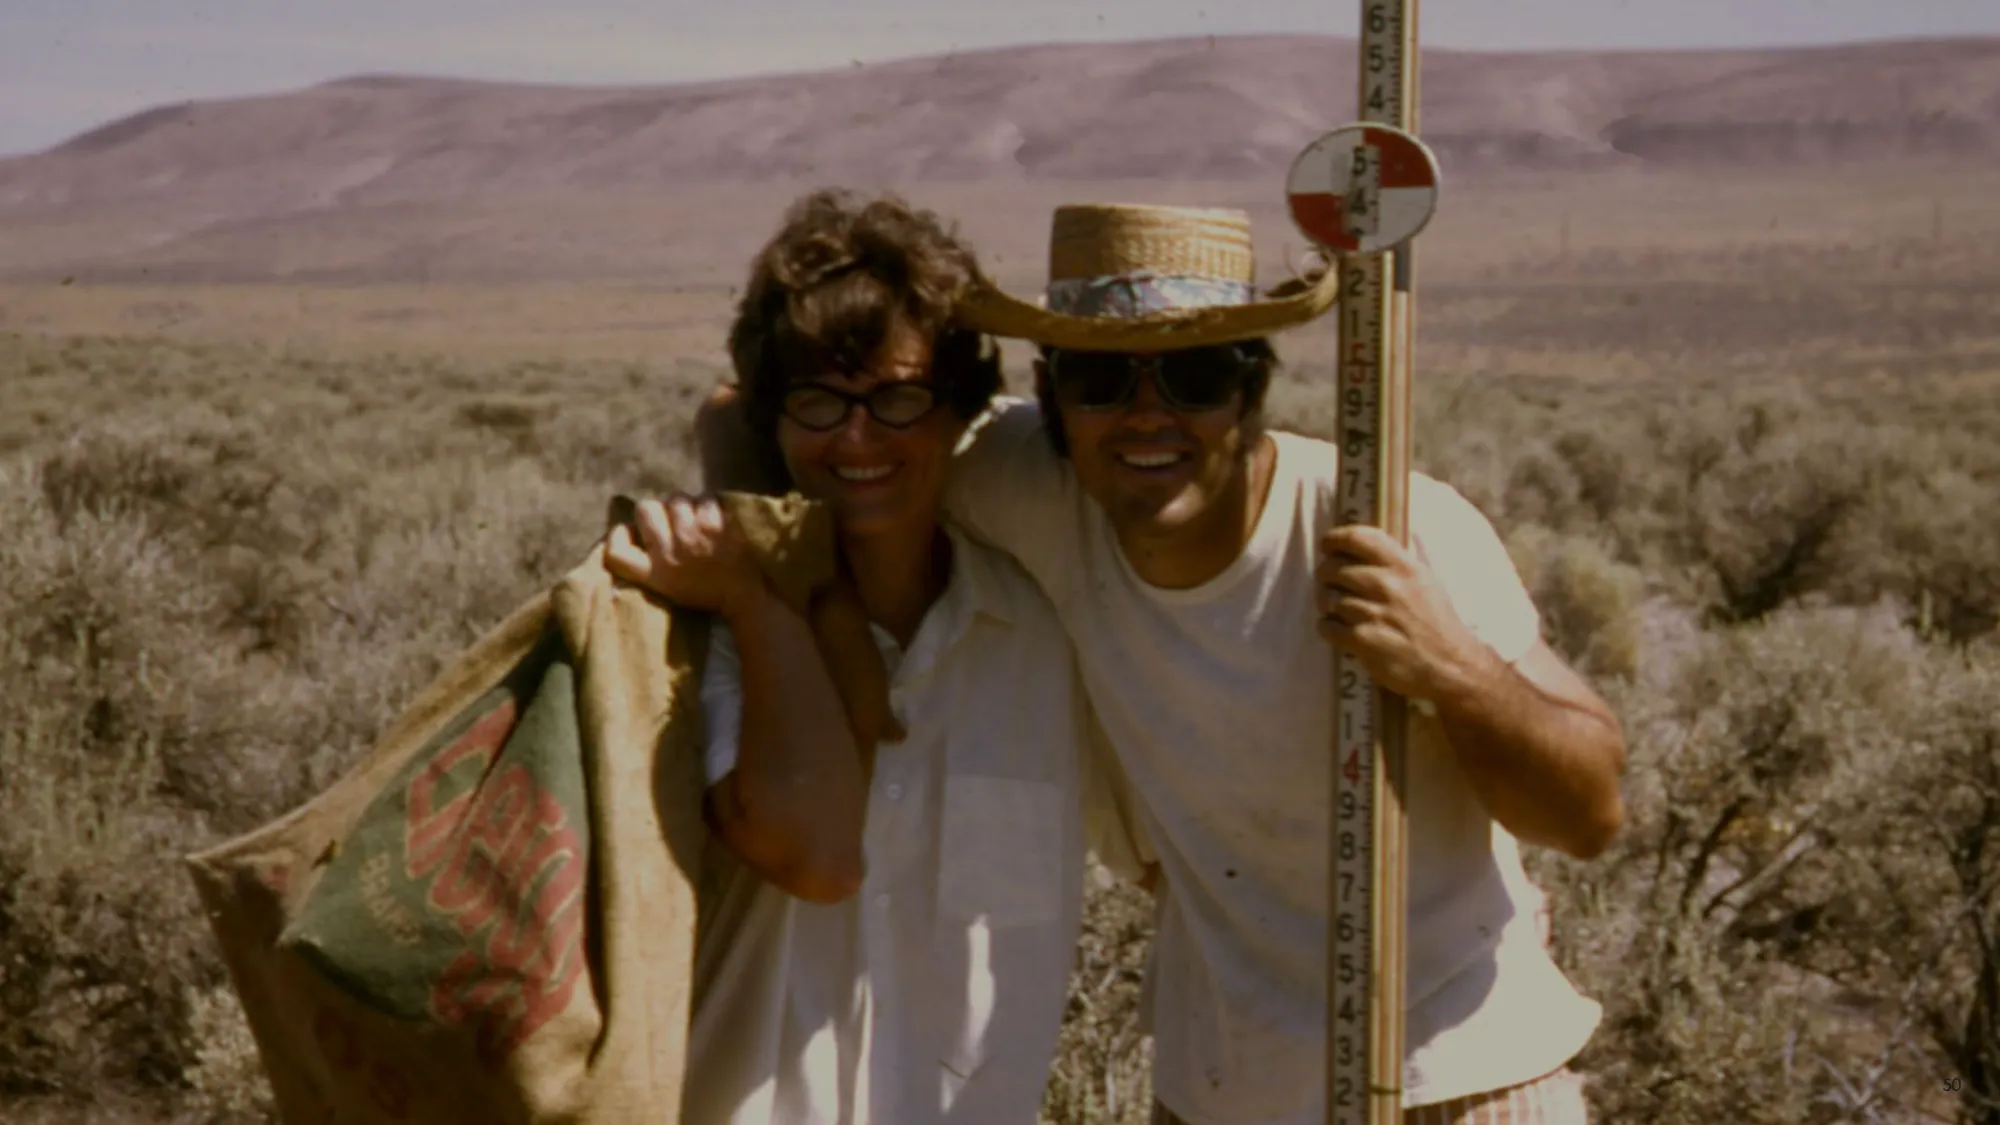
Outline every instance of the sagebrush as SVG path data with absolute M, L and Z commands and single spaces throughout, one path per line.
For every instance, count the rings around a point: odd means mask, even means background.
M 1535 852 L 1559 960 L 1607 1011 L 1581 1066 L 1600 1119 L 1661 1125 L 2000 1118 L 2000 641 L 2000 383 L 1942 377 L 1895 409 L 1863 383 L 1783 377 L 1582 382 L 1444 371 L 1426 375 L 1418 406 L 1419 462 L 1478 502 L 1506 533 L 1554 641 L 1613 699 L 1630 735 L 1629 825 L 1610 853 L 1588 864 Z M 0 1117 L 109 1104 L 150 1106 L 162 1119 L 255 1120 L 268 1112 L 252 1048 L 177 857 L 290 809 L 336 777 L 436 668 L 515 604 L 583 558 L 612 491 L 655 492 L 694 480 L 686 417 L 718 371 L 696 365 L 481 363 L 418 355 L 336 358 L 247 345 L 194 346 L 142 339 L 0 336 L 0 384 L 11 403 L 0 438 L 0 865 Z M 1097 879 L 1045 1118 L 1056 1123 L 1145 1121 L 1147 1044 L 1135 1021 L 1151 915 L 1143 893 Z M 1277 425 L 1323 434 L 1332 418 L 1292 377 L 1273 397 Z

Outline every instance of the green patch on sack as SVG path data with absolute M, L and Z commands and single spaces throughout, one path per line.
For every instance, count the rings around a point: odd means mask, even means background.
M 362 814 L 280 941 L 361 1002 L 398 1018 L 472 1030 L 481 1060 L 495 1064 L 568 1007 L 585 968 L 584 930 L 590 843 L 585 773 L 577 716 L 576 674 L 557 630 L 553 629 L 507 679 L 466 708 L 425 746 Z

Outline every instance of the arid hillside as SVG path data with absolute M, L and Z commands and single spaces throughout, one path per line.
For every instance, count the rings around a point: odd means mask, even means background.
M 659 276 L 647 247 L 671 232 L 671 258 L 734 257 L 735 243 L 711 245 L 715 201 L 827 182 L 980 188 L 985 210 L 1045 212 L 1049 194 L 1080 184 L 1234 185 L 1275 206 L 1286 167 L 1305 142 L 1353 115 L 1356 53 L 1349 39 L 1245 37 L 999 50 L 795 75 L 662 87 L 572 88 L 376 76 L 244 99 L 156 107 L 98 128 L 44 153 L 0 161 L 0 277 L 162 281 L 275 279 L 426 280 L 437 276 L 542 281 L 553 275 Z M 1522 54 L 1425 52 L 1422 129 L 1458 190 L 1497 177 L 1601 171 L 1786 176 L 1842 165 L 1991 167 L 2000 156 L 2000 40 L 1955 40 L 1770 51 Z

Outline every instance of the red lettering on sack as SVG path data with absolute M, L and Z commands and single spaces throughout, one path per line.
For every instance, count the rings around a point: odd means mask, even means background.
M 413 1082 L 402 1072 L 378 1060 L 370 1066 L 368 1091 L 371 1102 L 393 1120 L 402 1120 L 408 1117 L 413 1097 Z
M 426 905 L 449 918 L 469 945 L 432 984 L 431 1014 L 443 1023 L 474 1028 L 478 1053 L 484 1064 L 495 1066 L 567 1007 L 583 971 L 583 915 L 586 863 L 583 843 L 560 803 L 521 765 L 507 766 L 477 785 L 471 778 L 486 772 L 511 729 L 516 713 L 510 702 L 477 723 L 423 769 L 408 787 L 407 872 L 416 880 L 430 879 Z M 445 778 L 466 770 L 461 793 L 440 800 Z
M 495 972 L 474 953 L 468 952 L 456 959 L 435 982 L 432 993 L 432 1010 L 438 1018 L 473 1028 L 476 1054 L 483 1063 L 491 1067 L 509 1055 L 543 1022 L 560 1012 L 560 1007 L 541 1013 L 534 993 L 519 979 Z
M 460 838 L 431 890 L 431 903 L 437 908 L 458 915 L 462 925 L 473 930 L 482 929 L 499 906 L 492 891 L 506 891 L 500 884 L 516 872 L 509 870 L 505 857 L 512 835 L 528 835 L 528 805 L 535 786 L 525 771 L 515 768 L 491 778 L 478 798 L 478 807 L 469 811 Z
M 331 1008 L 323 1006 L 316 1015 L 313 1027 L 314 1038 L 322 1053 L 337 1070 L 351 1070 L 360 1063 L 360 1048 L 358 1040 L 350 1025 Z
M 512 729 L 518 714 L 515 702 L 511 697 L 478 721 L 451 745 L 431 759 L 411 782 L 407 789 L 406 848 L 409 877 L 422 880 L 443 861 L 454 829 L 463 818 L 478 789 L 468 779 L 459 791 L 440 807 L 438 797 L 442 782 L 467 762 L 476 762 L 476 775 L 484 774 Z
M 545 834 L 540 845 L 520 866 L 525 876 L 548 872 L 530 898 L 510 905 L 491 941 L 492 956 L 501 964 L 522 966 L 530 977 L 555 980 L 571 967 L 563 963 L 580 945 L 583 921 L 585 863 L 578 838 L 566 828 Z M 574 940 L 575 948 L 558 942 L 537 940 L 542 933 Z M 549 808 L 559 816 L 562 811 L 548 799 Z M 524 877 L 516 886 L 531 886 L 530 880 Z
M 454 1022 L 476 1024 L 480 1055 L 491 1064 L 499 1061 L 567 1007 L 583 968 L 582 950 L 585 859 L 582 843 L 554 798 L 536 788 L 524 769 L 517 766 L 490 780 L 449 864 L 433 885 L 431 905 L 450 914 L 463 934 L 484 939 L 457 959 L 432 988 L 433 1011 Z
M 351 1023 L 331 1007 L 321 1006 L 315 1015 L 313 1029 L 315 1041 L 333 1070 L 340 1074 L 350 1075 L 363 1074 L 369 1100 L 393 1120 L 407 1119 L 414 1099 L 415 1085 L 405 1073 L 380 1059 L 369 1057 Z

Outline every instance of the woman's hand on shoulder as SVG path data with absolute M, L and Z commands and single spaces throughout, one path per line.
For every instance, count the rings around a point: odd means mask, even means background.
M 677 604 L 732 619 L 755 606 L 770 591 L 743 535 L 726 516 L 714 497 L 675 493 L 665 500 L 650 499 L 638 503 L 633 522 L 639 531 L 636 539 L 630 527 L 620 524 L 612 529 L 606 548 L 606 566 L 615 576 L 645 587 Z

